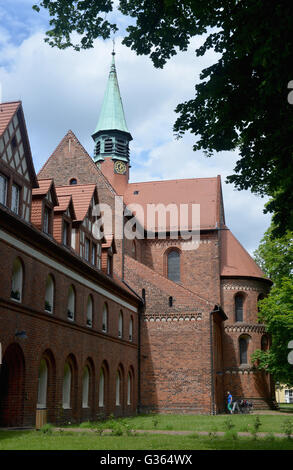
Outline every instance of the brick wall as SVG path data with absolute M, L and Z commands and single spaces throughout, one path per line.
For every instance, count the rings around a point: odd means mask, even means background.
M 225 388 L 230 390 L 234 397 L 251 399 L 258 406 L 267 406 L 271 404 L 274 396 L 274 387 L 269 375 L 260 372 L 255 368 L 251 358 L 252 353 L 257 349 L 261 349 L 261 338 L 266 335 L 265 326 L 258 322 L 257 313 L 258 313 L 257 302 L 258 296 L 261 294 L 267 295 L 271 284 L 267 281 L 263 280 L 222 278 L 222 291 L 223 307 L 228 318 L 224 326 L 223 346 L 224 348 L 224 376 Z M 243 322 L 236 322 L 235 313 L 235 295 L 239 293 L 243 295 Z M 241 337 L 246 338 L 248 343 L 247 354 L 247 363 L 241 364 L 240 359 L 240 351 L 239 340 Z
M 16 352 L 23 363 L 23 368 L 18 371 L 18 384 L 13 376 L 9 379 L 1 374 L 2 401 L 4 404 L 0 414 L 2 424 L 13 425 L 34 426 L 37 403 L 38 376 L 41 359 L 45 357 L 48 365 L 48 420 L 59 423 L 67 421 L 78 422 L 89 419 L 96 419 L 97 415 L 105 412 L 118 415 L 135 413 L 137 404 L 137 357 L 138 325 L 136 313 L 115 301 L 94 291 L 43 262 L 2 241 L 0 241 L 0 275 L 2 281 L 0 287 L 0 319 L 5 328 L 0 331 L 4 367 L 9 375 L 13 370 Z M 10 299 L 12 268 L 16 256 L 20 258 L 24 267 L 23 295 L 21 303 Z M 68 410 L 62 408 L 62 395 L 64 364 L 69 357 L 72 365 L 72 406 Z M 50 272 L 55 284 L 54 308 L 52 314 L 45 312 L 44 305 L 46 279 Z M 105 407 L 99 409 L 99 374 L 103 363 L 107 369 L 106 398 Z M 89 366 L 90 374 L 89 397 L 89 408 L 82 408 L 82 378 L 85 365 Z M 74 323 L 68 320 L 67 315 L 68 288 L 73 283 L 76 293 L 76 311 Z M 119 366 L 122 376 L 122 397 L 120 406 L 115 405 L 116 372 Z M 86 310 L 89 293 L 93 299 L 93 324 L 91 329 L 86 324 Z M 108 305 L 108 334 L 102 333 L 102 311 L 105 300 Z M 127 406 L 127 378 L 129 371 L 132 371 L 133 380 L 131 404 Z M 118 315 L 123 310 L 123 339 L 118 338 Z M 133 340 L 129 341 L 129 319 L 133 318 Z M 25 331 L 27 338 L 22 339 L 15 336 L 16 331 Z M 19 399 L 15 411 L 11 397 L 16 394 Z M 131 303 L 137 306 L 137 301 L 128 297 Z M 80 271 L 79 275 L 85 276 L 85 271 Z M 109 292 L 114 293 L 113 287 L 109 287 Z M 65 255 L 63 262 L 66 268 Z M 51 256 L 56 259 L 56 253 Z M 121 298 L 126 299 L 125 293 Z M 119 295 L 117 289 L 115 295 Z

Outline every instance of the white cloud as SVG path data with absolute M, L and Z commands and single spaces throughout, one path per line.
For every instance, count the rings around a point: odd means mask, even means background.
M 173 138 L 172 129 L 176 116 L 174 110 L 177 104 L 193 97 L 195 82 L 199 80 L 199 72 L 216 60 L 216 55 L 212 51 L 205 58 L 196 58 L 194 50 L 199 41 L 195 39 L 186 53 L 179 54 L 168 62 L 163 70 L 154 68 L 149 58 L 138 56 L 128 48 L 121 46 L 121 38 L 116 37 L 116 63 L 120 88 L 129 129 L 134 139 L 131 144 L 132 160 L 131 181 L 215 176 L 221 173 L 223 188 L 227 224 L 248 250 L 252 253 L 269 224 L 270 217 L 262 214 L 264 200 L 257 198 L 246 191 L 234 191 L 232 186 L 224 183 L 226 176 L 232 173 L 238 154 L 231 152 L 224 152 L 208 159 L 199 152 L 192 152 L 193 136 L 187 135 L 178 141 Z M 38 171 L 53 151 L 68 129 L 72 129 L 90 154 L 94 151 L 91 136 L 96 124 L 107 81 L 111 59 L 112 42 L 96 40 L 94 49 L 78 52 L 69 49 L 61 51 L 44 43 L 44 33 L 40 31 L 32 33 L 18 44 L 12 43 L 12 37 L 3 27 L 0 31 L 0 63 L 4 64 L 0 69 L 0 77 L 4 101 L 22 99 L 36 170 Z

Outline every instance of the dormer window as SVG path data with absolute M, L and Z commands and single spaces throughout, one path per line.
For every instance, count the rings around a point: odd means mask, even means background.
M 97 248 L 97 268 L 100 269 L 101 269 L 101 245 L 102 244 L 98 243 Z
M 70 226 L 68 222 L 64 220 L 63 223 L 63 240 L 62 238 L 63 245 L 67 246 L 68 245 L 70 244 Z
M 95 267 L 96 263 L 96 257 L 97 259 L 96 252 L 96 246 L 93 242 L 92 246 L 91 255 L 91 262 Z
M 107 261 L 107 274 L 110 276 L 112 276 L 112 264 L 113 258 L 112 253 L 108 252 Z
M 45 205 L 44 212 L 43 230 L 46 234 L 49 234 L 50 232 L 50 220 L 51 210 L 46 206 Z
M 14 213 L 19 214 L 20 208 L 20 188 L 18 185 L 14 184 L 12 185 L 11 204 L 11 209 Z
M 88 262 L 89 260 L 90 246 L 90 242 L 88 238 L 86 238 L 85 241 L 85 258 Z
M 7 199 L 8 183 L 8 179 L 2 174 L 0 174 L 0 203 L 6 206 L 7 204 Z

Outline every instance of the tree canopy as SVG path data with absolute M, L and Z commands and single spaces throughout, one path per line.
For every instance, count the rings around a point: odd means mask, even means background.
M 293 364 L 289 364 L 288 357 L 289 351 L 288 346 L 289 342 L 293 340 L 293 232 L 287 232 L 283 237 L 277 238 L 272 237 L 273 227 L 269 227 L 264 237 L 255 253 L 255 259 L 259 264 L 267 275 L 274 281 L 274 285 L 268 297 L 259 302 L 259 320 L 266 325 L 266 328 L 272 339 L 272 343 L 270 349 L 266 351 L 256 351 L 252 359 L 258 361 L 258 367 L 271 373 L 276 381 L 293 387 Z
M 248 189 L 261 196 L 268 195 L 270 199 L 264 210 L 273 214 L 275 236 L 283 235 L 287 229 L 293 230 L 293 191 L 292 185 L 293 163 L 293 107 L 288 98 L 290 90 L 288 86 L 293 77 L 293 19 L 291 2 L 283 0 L 271 0 L 267 2 L 260 0 L 122 0 L 115 2 L 108 0 L 42 0 L 33 8 L 38 11 L 42 7 L 47 9 L 51 18 L 46 40 L 49 44 L 60 48 L 73 47 L 77 50 L 93 47 L 96 37 L 108 38 L 119 28 L 106 17 L 118 3 L 118 12 L 131 18 L 122 42 L 140 55 L 149 55 L 155 67 L 163 67 L 167 60 L 178 52 L 187 50 L 193 36 L 205 34 L 205 42 L 195 52 L 197 56 L 204 55 L 210 48 L 220 54 L 218 61 L 201 72 L 200 83 L 195 86 L 195 96 L 175 108 L 178 116 L 174 125 L 174 134 L 179 137 L 190 131 L 195 137 L 194 150 L 203 150 L 207 156 L 212 156 L 214 152 L 237 150 L 240 154 L 233 173 L 227 178 L 238 190 Z M 72 32 L 79 33 L 79 42 L 74 44 Z

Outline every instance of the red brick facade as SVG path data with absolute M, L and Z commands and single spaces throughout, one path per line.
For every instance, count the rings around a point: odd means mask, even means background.
M 118 195 L 129 196 L 140 191 L 139 185 L 128 191 L 128 175 L 110 175 L 114 163 L 108 159 L 98 168 L 70 130 L 39 173 L 37 182 L 31 169 L 29 191 L 33 196 L 30 220 L 12 213 L 8 197 L 5 204 L 0 204 L 1 229 L 0 234 L 0 316 L 3 327 L 0 331 L 0 342 L 2 347 L 0 425 L 11 426 L 35 426 L 37 408 L 47 410 L 47 421 L 59 423 L 92 420 L 111 413 L 117 416 L 152 411 L 171 413 L 220 413 L 225 407 L 225 393 L 229 389 L 234 397 L 252 400 L 258 406 L 271 406 L 274 392 L 270 377 L 260 374 L 251 362 L 251 352 L 269 342 L 264 326 L 257 322 L 257 302 L 259 295 L 267 295 L 270 285 L 245 251 L 226 235 L 220 179 L 208 179 L 204 183 L 194 180 L 193 202 L 197 200 L 197 188 L 209 185 L 210 197 L 207 207 L 202 207 L 203 213 L 210 211 L 214 217 L 205 215 L 198 249 L 187 249 L 186 241 L 181 238 L 173 239 L 169 235 L 161 240 L 157 232 L 154 239 L 120 239 L 115 232 L 115 211 Z M 93 205 L 98 202 L 111 208 L 112 231 L 99 241 L 91 233 L 94 222 Z M 179 281 L 168 279 L 168 255 L 175 250 L 179 260 Z M 46 204 L 52 210 L 51 233 L 44 233 L 44 208 Z M 13 178 L 14 172 L 1 153 L 0 172 Z M 68 222 L 69 236 L 64 243 L 64 222 Z M 237 314 L 236 296 L 241 296 L 241 307 Z M 22 293 L 11 294 L 16 285 L 21 286 Z M 46 187 L 45 181 L 52 181 L 49 192 L 42 189 Z M 22 112 L 18 111 L 21 128 Z M 203 195 L 199 199 L 204 206 Z M 9 143 L 5 142 L 5 153 Z M 191 191 L 193 182 L 189 180 Z

